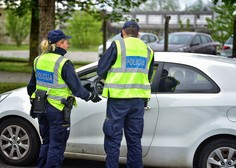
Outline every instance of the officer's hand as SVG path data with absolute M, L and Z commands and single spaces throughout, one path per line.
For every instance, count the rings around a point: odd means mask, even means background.
M 101 102 L 101 99 L 96 92 L 92 91 L 94 92 L 91 92 L 90 100 L 95 103 L 99 102 L 100 100 Z
M 87 83 L 84 85 L 84 89 L 85 87 L 88 91 L 93 92 L 94 88 L 93 90 L 93 87 L 91 87 L 91 83 Z

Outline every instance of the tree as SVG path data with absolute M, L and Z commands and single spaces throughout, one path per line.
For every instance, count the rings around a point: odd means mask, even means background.
M 37 49 L 39 42 L 39 17 L 38 0 L 24 0 L 20 1 L 14 0 L 16 1 L 8 0 L 0 0 L 0 6 L 4 4 L 5 4 L 6 8 L 6 10 L 12 10 L 17 16 L 21 17 L 25 15 L 30 13 L 31 15 L 30 35 L 30 49 L 29 64 L 32 65 L 33 63 L 34 58 L 38 55 L 38 51 Z
M 223 44 L 226 40 L 227 38 L 233 34 L 233 26 L 234 22 L 233 13 L 236 9 L 236 6 L 223 4 L 224 5 L 216 6 L 212 7 L 213 11 L 218 14 L 217 15 L 214 19 L 211 19 L 207 18 L 208 28 L 214 40 L 218 41 Z
M 75 11 L 72 15 L 72 17 L 67 23 L 67 28 L 65 31 L 65 33 L 73 37 L 70 39 L 70 43 L 72 47 L 79 48 L 87 48 L 88 46 L 92 46 L 100 44 L 102 38 L 100 30 L 101 25 L 101 21 L 96 21 L 93 17 L 88 14 L 84 12 L 79 11 Z
M 201 0 L 197 0 L 193 3 L 194 4 L 188 5 L 185 7 L 185 11 L 192 11 L 190 12 L 198 11 L 202 11 L 205 7 L 205 5 L 203 1 Z
M 6 29 L 8 34 L 16 43 L 18 47 L 20 47 L 22 43 L 22 42 L 28 35 L 30 31 L 30 15 L 26 14 L 21 17 L 17 16 L 13 11 L 9 11 L 7 12 L 7 16 Z
M 190 19 L 187 19 L 186 22 L 186 27 L 185 29 L 182 21 L 183 20 L 179 20 L 178 22 L 179 28 L 180 26 L 180 31 L 191 31 L 191 28 Z
M 39 39 L 47 38 L 46 37 L 46 36 L 50 30 L 55 29 L 55 0 L 40 0 L 38 1 L 39 11 Z
M 233 48 L 232 57 L 236 58 L 236 16 L 234 16 L 233 21 L 234 19 L 233 24 L 234 25 L 232 31 L 233 29 L 233 34 L 232 32 L 233 36 Z M 236 2 L 235 0 L 222 0 L 225 5 L 230 6 L 235 6 Z M 214 4 L 217 4 L 219 0 L 213 0 Z
M 184 26 L 182 20 L 179 19 L 178 24 L 180 28 L 180 31 L 184 31 Z
M 220 0 L 221 1 L 225 4 L 227 5 L 231 5 L 236 3 L 236 1 L 234 0 Z M 213 0 L 212 0 L 214 4 L 217 4 L 219 0 Z
M 146 0 L 148 1 L 141 5 L 140 6 L 139 8 L 135 8 L 134 11 L 178 11 L 180 8 L 179 1 L 173 0 Z
M 122 12 L 128 12 L 132 8 L 136 7 L 147 1 L 145 0 L 137 0 L 133 1 L 127 0 L 112 0 L 108 1 L 102 0 L 82 0 L 84 1 L 78 0 L 19 0 L 18 3 L 13 0 L 0 0 L 0 5 L 4 3 L 7 7 L 7 9 L 14 9 L 21 17 L 24 12 L 29 10 L 35 13 L 35 17 L 31 17 L 35 20 L 31 20 L 31 36 L 32 36 L 32 28 L 35 25 L 39 26 L 38 33 L 38 38 L 37 43 L 44 37 L 45 37 L 48 31 L 55 28 L 55 10 L 56 9 L 58 13 L 62 18 L 58 18 L 61 20 L 66 17 L 70 16 L 70 12 L 74 10 L 74 6 L 78 8 L 82 11 L 84 11 L 91 15 L 97 19 L 106 21 L 110 19 L 113 20 L 118 20 L 122 18 Z M 37 51 L 37 48 L 33 45 L 30 51 L 30 62 L 32 65 L 32 60 L 38 55 L 32 55 L 31 52 L 33 51 Z M 106 8 L 112 9 L 112 11 L 104 15 Z M 31 43 L 36 43 L 36 39 L 31 37 Z M 56 4 L 62 4 L 61 6 L 59 5 L 55 9 Z M 64 15 L 60 15 L 61 12 Z M 37 18 L 35 18 L 38 17 L 38 21 Z

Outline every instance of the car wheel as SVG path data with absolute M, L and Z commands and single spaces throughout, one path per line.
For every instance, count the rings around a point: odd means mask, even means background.
M 39 152 L 40 142 L 38 135 L 35 129 L 26 121 L 22 119 L 18 118 L 11 118 L 6 120 L 5 120 L 0 123 L 0 154 L 3 160 L 8 164 L 13 165 L 17 165 L 21 166 L 25 165 L 29 165 L 36 161 Z
M 236 166 L 236 139 L 230 138 L 220 138 L 222 139 L 217 139 L 210 142 L 204 145 L 204 146 L 199 153 L 197 157 L 196 161 L 193 166 L 195 168 L 232 168 Z

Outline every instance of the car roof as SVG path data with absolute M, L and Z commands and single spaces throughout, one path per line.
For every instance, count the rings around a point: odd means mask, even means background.
M 205 54 L 192 53 L 180 52 L 155 52 L 155 61 L 168 62 L 172 62 L 181 63 L 189 65 L 196 66 L 196 62 L 193 61 L 197 61 L 197 65 L 199 62 L 204 63 L 210 62 L 214 63 L 218 62 L 219 63 L 223 63 L 236 64 L 236 60 L 225 57 L 213 55 Z
M 201 34 L 208 35 L 208 36 L 210 35 L 205 33 L 199 32 L 190 32 L 187 31 L 183 32 L 174 32 L 169 34 L 187 34 L 192 35 Z
M 119 33 L 108 39 L 108 41 L 111 41 L 116 40 L 122 37 L 119 35 L 122 33 Z M 141 36 L 146 34 L 147 35 L 153 35 L 157 37 L 158 36 L 152 33 L 144 32 L 139 32 L 139 33 Z
M 139 32 L 140 35 L 148 34 L 149 35 L 153 35 L 158 36 L 156 34 L 145 32 Z

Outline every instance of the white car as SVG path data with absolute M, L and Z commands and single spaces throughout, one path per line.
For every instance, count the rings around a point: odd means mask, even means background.
M 236 73 L 236 60 L 218 56 L 197 54 L 193 53 L 157 52 L 155 55 L 155 67 L 151 85 L 152 91 L 152 95 L 147 107 L 145 109 L 143 139 L 142 137 L 143 161 L 144 166 L 161 167 L 218 168 L 232 168 L 236 166 L 236 78 L 234 77 Z M 5 162 L 12 165 L 26 165 L 36 160 L 39 148 L 40 140 L 37 121 L 29 116 L 30 106 L 29 98 L 27 94 L 26 88 L 21 88 L 0 95 L 0 155 Z M 94 160 L 105 160 L 105 154 L 103 146 L 104 138 L 102 127 L 106 111 L 106 99 L 103 98 L 101 102 L 97 103 L 87 102 L 77 98 L 78 107 L 72 109 L 71 124 L 71 131 L 65 153 L 65 157 L 72 158 L 80 158 Z M 101 93 L 103 85 L 96 73 L 97 62 L 96 62 L 80 68 L 76 70 L 81 79 L 83 84 L 90 83 Z M 124 137 L 121 145 L 120 160 L 121 163 L 125 163 L 127 148 Z
M 159 41 L 158 35 L 157 37 L 155 34 L 143 32 L 139 32 L 139 38 L 147 44 L 153 49 L 155 49 L 157 44 Z M 121 33 L 120 33 L 118 34 L 117 34 L 110 39 L 107 40 L 106 45 L 106 49 L 108 49 L 113 41 L 123 38 L 121 37 Z M 103 45 L 100 45 L 98 48 L 98 54 L 100 58 L 103 54 Z

